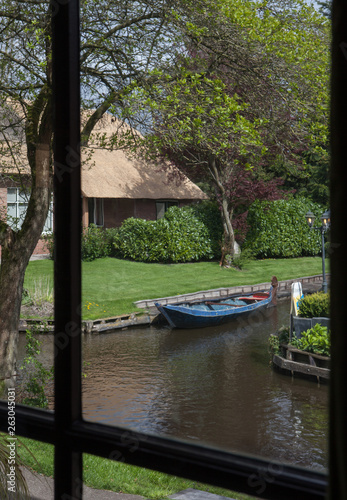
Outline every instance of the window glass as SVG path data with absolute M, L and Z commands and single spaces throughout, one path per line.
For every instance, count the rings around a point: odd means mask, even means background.
M 94 224 L 98 226 L 103 226 L 104 224 L 104 206 L 103 199 L 99 198 L 89 198 L 88 201 L 89 220 L 89 224 Z
M 18 189 L 16 188 L 8 188 L 7 193 L 7 199 L 8 203 L 12 203 L 17 201 L 17 195 Z
M 165 202 L 156 202 L 156 207 L 157 219 L 160 219 L 164 217 L 165 211 Z
M 157 219 L 163 218 L 165 214 L 166 211 L 172 206 L 178 206 L 178 202 L 174 201 L 157 201 L 156 204 Z
M 7 193 L 7 208 L 8 222 L 13 229 L 20 229 L 23 223 L 27 210 L 30 193 L 27 191 L 20 190 L 19 188 L 8 188 Z M 51 199 L 51 202 L 47 218 L 44 226 L 43 233 L 52 232 L 53 228 L 53 202 Z

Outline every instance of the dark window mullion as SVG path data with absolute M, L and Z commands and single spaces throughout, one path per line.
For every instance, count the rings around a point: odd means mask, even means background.
M 67 433 L 73 422 L 82 419 L 81 400 L 81 272 L 80 256 L 81 234 L 80 146 L 80 86 L 79 63 L 79 0 L 71 0 L 52 4 L 53 85 L 54 148 L 55 256 L 54 276 L 55 282 L 55 426 L 57 438 L 55 445 L 55 498 L 60 499 L 65 497 L 80 498 L 82 479 L 82 453 L 74 451 Z

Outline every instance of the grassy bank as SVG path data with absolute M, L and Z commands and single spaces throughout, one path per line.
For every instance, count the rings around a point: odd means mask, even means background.
M 168 496 L 188 488 L 192 488 L 233 498 L 237 500 L 249 500 L 253 498 L 246 495 L 169 475 L 158 472 L 113 461 L 86 454 L 83 457 L 83 471 L 85 484 L 96 489 L 102 489 L 130 494 L 140 495 L 148 499 L 155 500 L 164 499 Z M 34 470 L 48 476 L 53 476 L 53 446 L 29 439 L 19 438 L 22 443 L 18 448 L 20 455 L 26 464 Z
M 305 257 L 292 259 L 271 259 L 250 261 L 243 270 L 221 268 L 217 262 L 206 262 L 168 265 L 160 264 L 148 264 L 121 260 L 110 258 L 99 259 L 92 262 L 83 263 L 83 276 L 82 280 L 83 294 L 82 308 L 83 319 L 94 319 L 132 312 L 137 309 L 132 302 L 143 299 L 161 297 L 215 288 L 248 284 L 254 284 L 271 281 L 272 275 L 276 275 L 279 280 L 283 280 L 313 275 L 321 273 L 321 257 Z M 46 283 L 49 279 L 53 285 L 53 262 L 48 260 L 30 262 L 26 274 L 24 287 L 31 291 L 34 287 L 39 288 L 39 283 Z

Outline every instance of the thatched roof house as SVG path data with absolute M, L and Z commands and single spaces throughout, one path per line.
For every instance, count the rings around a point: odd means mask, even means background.
M 174 205 L 181 206 L 208 198 L 198 187 L 182 174 L 173 175 L 173 167 L 162 168 L 128 154 L 122 150 L 111 150 L 100 147 L 100 138 L 109 139 L 115 134 L 120 134 L 125 130 L 132 130 L 127 126 L 122 124 L 107 114 L 98 124 L 94 130 L 89 142 L 89 146 L 82 149 L 82 181 L 81 188 L 83 200 L 83 225 L 88 226 L 91 222 L 107 228 L 121 225 L 122 221 L 131 216 L 153 220 L 162 217 L 169 206 Z M 22 196 L 19 189 L 19 183 L 15 181 L 16 175 L 20 175 L 29 182 L 30 172 L 26 160 L 26 148 L 22 145 L 16 153 L 18 161 L 17 166 L 11 165 L 13 158 L 4 152 L 1 156 L 0 175 L 0 207 L 9 209 L 15 218 L 17 212 L 22 214 L 25 209 L 26 201 Z M 47 231 L 52 225 L 52 216 L 46 225 Z M 82 120 L 86 119 L 87 115 L 83 113 Z M 7 172 L 10 176 L 2 175 Z
M 115 134 L 121 134 L 123 130 L 130 130 L 126 125 L 122 125 L 116 120 L 106 115 L 93 132 L 90 148 L 85 148 L 82 155 L 83 160 L 82 173 L 82 192 L 84 199 L 84 225 L 93 222 L 108 227 L 119 226 L 124 219 L 131 216 L 155 220 L 163 215 L 168 206 L 173 204 L 181 205 L 208 198 L 201 190 L 185 176 L 178 172 L 174 173 L 174 169 L 169 167 L 164 170 L 156 165 L 137 158 L 121 150 L 109 150 L 95 147 L 96 136 L 110 138 Z M 103 210 L 103 218 L 98 219 Z M 89 205 L 87 218 L 87 200 Z

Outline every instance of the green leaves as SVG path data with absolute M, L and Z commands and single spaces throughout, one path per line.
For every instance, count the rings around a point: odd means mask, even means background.
M 318 292 L 318 293 L 307 295 L 299 301 L 299 309 L 298 316 L 308 318 L 319 317 L 330 317 L 330 294 L 328 293 Z
M 301 338 L 293 340 L 292 344 L 296 346 L 298 349 L 314 353 L 323 355 L 330 356 L 330 346 L 331 342 L 330 337 L 330 331 L 325 327 L 317 323 L 314 327 L 301 334 Z
M 245 247 L 251 249 L 258 258 L 266 258 L 295 257 L 313 255 L 319 254 L 321 250 L 321 240 L 320 233 L 314 230 L 310 230 L 305 219 L 305 215 L 309 209 L 315 213 L 322 213 L 322 208 L 318 205 L 311 202 L 303 198 L 294 198 L 287 200 L 278 200 L 270 202 L 265 201 L 261 202 L 257 201 L 253 203 L 249 210 L 247 221 L 250 227 L 245 243 Z
M 220 239 L 222 230 L 218 209 L 206 206 L 203 208 L 187 206 L 182 208 L 172 207 L 165 213 L 165 217 L 156 221 L 148 221 L 141 219 L 130 218 L 125 220 L 119 229 L 117 238 L 114 243 L 116 255 L 122 258 L 129 258 L 136 261 L 145 262 L 174 262 L 187 262 L 211 259 L 220 252 L 217 238 Z

